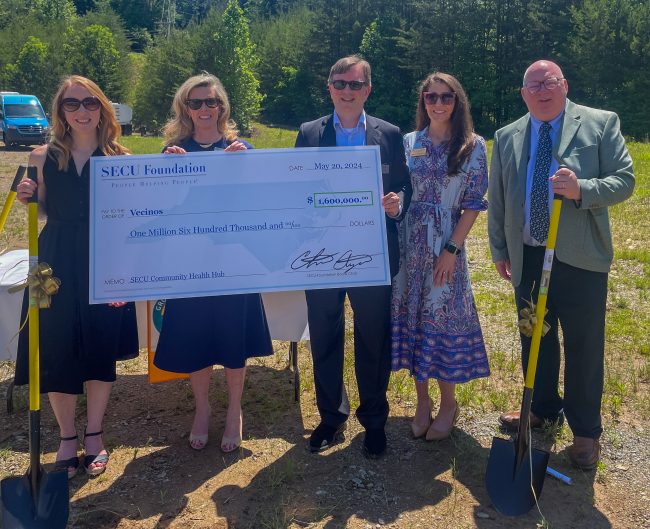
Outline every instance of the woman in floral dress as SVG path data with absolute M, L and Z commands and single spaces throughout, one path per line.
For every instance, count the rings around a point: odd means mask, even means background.
M 416 118 L 417 130 L 404 136 L 413 189 L 413 198 L 404 220 L 400 225 L 401 268 L 394 280 L 392 303 L 392 370 L 408 369 L 416 381 L 417 407 L 411 427 L 415 437 L 426 436 L 427 441 L 448 438 L 459 414 L 459 406 L 455 399 L 455 384 L 490 375 L 487 356 L 471 287 L 464 242 L 480 211 L 487 210 L 487 201 L 483 198 L 487 188 L 487 153 L 484 139 L 474 133 L 467 96 L 457 79 L 448 74 L 436 72 L 429 75 L 420 86 Z M 433 403 L 428 392 L 429 378 L 437 379 L 442 400 L 437 414 L 432 420 Z

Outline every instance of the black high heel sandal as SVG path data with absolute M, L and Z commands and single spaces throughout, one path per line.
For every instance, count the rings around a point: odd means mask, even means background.
M 106 469 L 109 459 L 108 453 L 104 454 L 86 455 L 84 457 L 83 465 L 87 475 L 92 476 L 97 476 L 103 473 Z M 103 430 L 91 433 L 84 432 L 84 450 L 85 448 L 85 439 L 88 437 L 103 435 Z M 94 464 L 98 464 L 102 466 L 92 468 L 89 467 Z
M 68 479 L 72 479 L 77 473 L 80 462 L 78 455 L 68 459 L 55 461 L 54 470 L 57 471 L 67 470 Z M 70 441 L 78 439 L 78 436 L 75 434 L 74 436 L 66 437 L 60 437 L 60 441 Z

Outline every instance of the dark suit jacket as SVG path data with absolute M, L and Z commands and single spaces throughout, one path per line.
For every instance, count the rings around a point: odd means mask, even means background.
M 401 215 L 395 219 L 386 216 L 387 238 L 389 253 L 391 275 L 395 276 L 399 267 L 399 247 L 396 221 L 401 220 L 409 206 L 412 193 L 412 189 L 408 167 L 406 163 L 403 139 L 398 127 L 380 119 L 370 116 L 366 114 L 366 146 L 378 145 L 380 149 L 384 195 L 390 192 L 403 193 L 403 205 Z M 302 124 L 295 143 L 295 147 L 336 147 L 336 135 L 333 124 L 333 115 L 331 114 L 313 121 Z

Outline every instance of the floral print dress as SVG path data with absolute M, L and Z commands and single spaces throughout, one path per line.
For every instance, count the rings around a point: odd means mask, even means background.
M 465 245 L 457 256 L 451 281 L 439 287 L 434 286 L 433 273 L 436 260 L 450 237 L 464 209 L 482 211 L 487 210 L 487 202 L 484 197 L 487 189 L 487 153 L 484 138 L 474 135 L 475 144 L 471 154 L 456 175 L 447 175 L 448 143 L 433 146 L 426 129 L 406 134 L 404 142 L 413 188 L 412 201 L 403 221 L 399 224 L 400 240 L 400 269 L 393 282 L 391 313 L 392 323 L 392 370 L 408 369 L 418 382 L 433 378 L 452 383 L 460 383 L 489 375 L 487 356 L 470 282 Z

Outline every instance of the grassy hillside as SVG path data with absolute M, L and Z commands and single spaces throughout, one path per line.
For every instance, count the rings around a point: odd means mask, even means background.
M 242 136 L 256 148 L 274 148 L 293 147 L 297 132 L 296 130 L 285 129 L 259 124 L 255 124 L 251 136 Z M 122 143 L 132 150 L 134 154 L 148 154 L 161 152 L 164 142 L 163 137 L 143 137 L 136 135 L 131 136 L 125 136 L 121 138 Z

